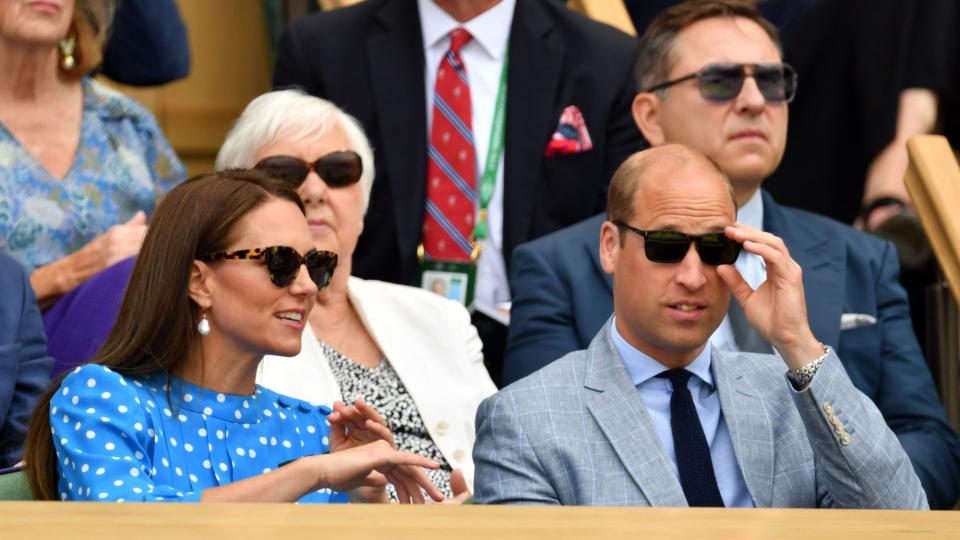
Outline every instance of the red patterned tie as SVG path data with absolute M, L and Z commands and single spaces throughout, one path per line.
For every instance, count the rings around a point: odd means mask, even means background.
M 476 193 L 476 164 L 471 117 L 471 99 L 467 72 L 459 52 L 472 37 L 464 28 L 457 28 L 451 32 L 450 48 L 441 61 L 436 75 L 433 104 L 433 112 L 428 153 L 427 199 L 423 233 L 424 248 L 427 258 L 463 261 L 470 259 L 472 247 L 469 239 L 474 225 Z

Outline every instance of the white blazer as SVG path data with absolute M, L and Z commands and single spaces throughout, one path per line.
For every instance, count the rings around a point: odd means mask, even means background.
M 475 415 L 480 402 L 497 391 L 484 365 L 480 340 L 467 311 L 462 305 L 420 288 L 349 277 L 348 296 L 365 327 L 398 375 L 414 402 L 432 439 L 451 467 L 462 469 L 472 492 L 474 469 L 472 451 L 475 438 Z M 329 406 L 342 398 L 338 384 L 311 328 L 308 324 L 303 334 L 301 353 L 294 357 L 265 356 L 260 366 L 256 381 L 263 386 L 291 397 Z

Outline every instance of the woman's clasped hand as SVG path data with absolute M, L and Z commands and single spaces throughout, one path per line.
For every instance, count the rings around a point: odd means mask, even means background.
M 421 468 L 437 469 L 440 465 L 427 458 L 411 452 L 396 452 L 392 433 L 381 415 L 362 400 L 357 400 L 352 407 L 337 401 L 334 405 L 334 411 L 326 417 L 330 425 L 330 459 L 339 459 L 332 476 L 328 476 L 327 483 L 334 486 L 339 492 L 352 490 L 351 499 L 360 502 L 387 502 L 386 483 L 394 485 L 401 504 L 425 502 L 424 493 L 437 502 L 444 501 L 443 494 L 433 485 Z M 376 465 L 369 469 L 371 463 Z

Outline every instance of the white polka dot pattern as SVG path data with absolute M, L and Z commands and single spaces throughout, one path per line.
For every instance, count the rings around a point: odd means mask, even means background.
M 66 377 L 51 401 L 50 418 L 60 477 L 58 490 L 62 499 L 97 501 L 198 501 L 203 490 L 255 476 L 303 456 L 328 452 L 329 424 L 325 421 L 330 409 L 316 407 L 259 387 L 253 396 L 238 396 L 213 392 L 172 377 L 169 382 L 166 374 L 143 379 L 125 378 L 103 366 L 85 365 Z M 300 502 L 346 502 L 346 494 L 323 490 L 306 495 Z

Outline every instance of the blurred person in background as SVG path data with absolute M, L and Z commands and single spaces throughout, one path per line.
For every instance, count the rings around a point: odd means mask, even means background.
M 764 186 L 779 202 L 825 215 L 894 242 L 901 267 L 899 280 L 908 293 L 913 325 L 918 336 L 927 336 L 926 286 L 939 280 L 939 269 L 903 181 L 908 162 L 906 140 L 915 135 L 939 132 L 942 128 L 949 138 L 956 129 L 956 82 L 955 30 L 960 13 L 954 0 L 927 0 L 919 3 L 896 0 L 746 0 L 781 30 L 784 60 L 795 68 L 804 83 L 792 105 L 793 116 L 788 129 L 789 144 L 779 167 L 769 177 Z M 658 13 L 679 0 L 624 0 L 638 33 L 642 33 Z
M 0 289 L 4 297 L 0 304 L 0 468 L 11 467 L 20 460 L 28 422 L 36 401 L 49 382 L 52 359 L 47 355 L 46 340 L 43 330 L 42 321 L 26 272 L 18 262 L 0 252 Z
M 31 273 L 30 280 L 41 308 L 46 309 L 60 297 L 102 269 L 139 252 L 149 215 L 160 197 L 185 177 L 184 169 L 152 116 L 138 104 L 90 79 L 87 75 L 100 64 L 102 47 L 116 5 L 110 0 L 52 0 L 48 2 L 1 0 L 0 9 L 0 103 L 0 248 L 15 258 Z
M 115 81 L 135 86 L 151 86 L 165 84 L 188 76 L 190 72 L 190 50 L 186 26 L 181 16 L 176 0 L 120 0 L 112 29 L 104 50 L 103 63 L 99 72 Z

